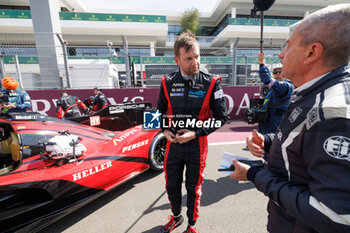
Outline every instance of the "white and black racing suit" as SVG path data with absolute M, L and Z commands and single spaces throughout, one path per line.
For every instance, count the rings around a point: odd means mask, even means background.
M 269 154 L 267 170 L 250 167 L 247 175 L 248 179 L 253 181 L 258 190 L 270 198 L 268 205 L 268 231 L 274 233 L 291 232 L 295 233 L 314 232 L 327 232 L 331 233 L 350 232 L 350 85 L 349 64 L 338 68 L 302 87 L 299 93 L 292 97 L 292 105 L 285 114 L 280 126 L 274 135 L 265 135 L 265 149 Z
M 187 214 L 190 226 L 194 224 L 199 215 L 200 197 L 202 192 L 201 189 L 204 177 L 204 170 L 206 163 L 206 159 L 208 148 L 207 135 L 224 125 L 227 120 L 227 113 L 225 99 L 219 78 L 210 75 L 202 72 L 195 75 L 194 80 L 186 80 L 182 77 L 181 72 L 175 72 L 163 78 L 158 103 L 158 108 L 161 112 L 165 122 L 162 126 L 162 130 L 168 129 L 174 133 L 178 130 L 183 128 L 192 130 L 196 132 L 196 138 L 184 144 L 174 143 L 168 142 L 165 155 L 164 167 L 166 182 L 166 188 L 174 216 L 178 216 L 181 212 L 181 202 L 182 198 L 181 189 L 184 168 L 186 165 L 186 170 L 187 210 Z M 209 125 L 196 125 L 197 120 L 204 121 L 210 118 Z M 170 125 L 168 120 L 176 123 Z M 185 125 L 180 125 L 181 120 Z M 210 114 L 212 111 L 212 118 Z

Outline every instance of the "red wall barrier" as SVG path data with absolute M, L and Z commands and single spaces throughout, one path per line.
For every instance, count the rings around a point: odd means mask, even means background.
M 80 89 L 68 90 L 57 89 L 53 90 L 39 90 L 27 91 L 32 100 L 32 109 L 30 110 L 51 116 L 56 116 L 56 101 L 61 97 L 60 93 L 65 90 L 68 94 L 77 96 L 81 100 L 83 100 L 94 95 L 92 89 Z M 230 120 L 241 120 L 243 111 L 249 107 L 249 99 L 255 97 L 259 96 L 259 87 L 257 86 L 250 87 L 244 86 L 236 86 L 232 87 L 223 87 Z M 127 101 L 142 102 L 151 102 L 153 106 L 157 106 L 157 101 L 159 93 L 159 88 L 129 88 L 125 89 L 106 89 L 102 90 L 111 105 Z

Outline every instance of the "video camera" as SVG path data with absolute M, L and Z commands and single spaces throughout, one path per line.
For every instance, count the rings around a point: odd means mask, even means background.
M 260 123 L 264 123 L 267 117 L 267 109 L 264 109 L 263 107 L 264 99 L 259 99 L 261 98 L 257 99 L 250 99 L 250 105 L 249 109 L 245 110 L 245 111 L 243 114 L 243 120 L 249 124 Z
M 4 92 L 0 91 L 0 104 L 8 104 L 9 100 L 9 95 Z

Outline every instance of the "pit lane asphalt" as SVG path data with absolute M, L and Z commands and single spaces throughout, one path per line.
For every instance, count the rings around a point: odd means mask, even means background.
M 209 148 L 202 191 L 203 191 L 200 210 L 200 216 L 196 226 L 201 233 L 222 233 L 226 232 L 235 233 L 257 233 L 266 232 L 267 214 L 266 207 L 268 199 L 261 193 L 257 191 L 251 182 L 238 182 L 231 179 L 228 175 L 218 172 L 223 153 L 227 152 L 255 159 L 249 152 L 244 150 L 245 144 L 243 140 L 251 129 L 232 124 L 215 135 L 225 135 L 226 140 L 219 142 L 212 138 Z M 93 233 L 157 233 L 163 224 L 167 223 L 170 213 L 170 206 L 165 189 L 164 173 L 158 173 L 150 170 L 125 183 L 39 232 L 42 233 L 53 233 L 57 232 L 72 233 L 84 232 Z M 183 183 L 183 208 L 182 213 L 185 218 L 184 223 L 172 232 L 176 233 L 185 232 L 187 224 L 186 209 L 186 191 Z M 227 137 L 227 132 L 231 132 L 236 141 L 230 141 Z

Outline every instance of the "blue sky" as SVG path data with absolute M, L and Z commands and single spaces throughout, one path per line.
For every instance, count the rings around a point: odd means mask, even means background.
M 159 11 L 177 11 L 182 12 L 187 9 L 193 8 L 197 8 L 201 12 L 210 12 L 216 4 L 218 0 L 171 0 L 173 1 L 165 0 L 79 0 L 88 9 L 111 9 L 130 10 Z

